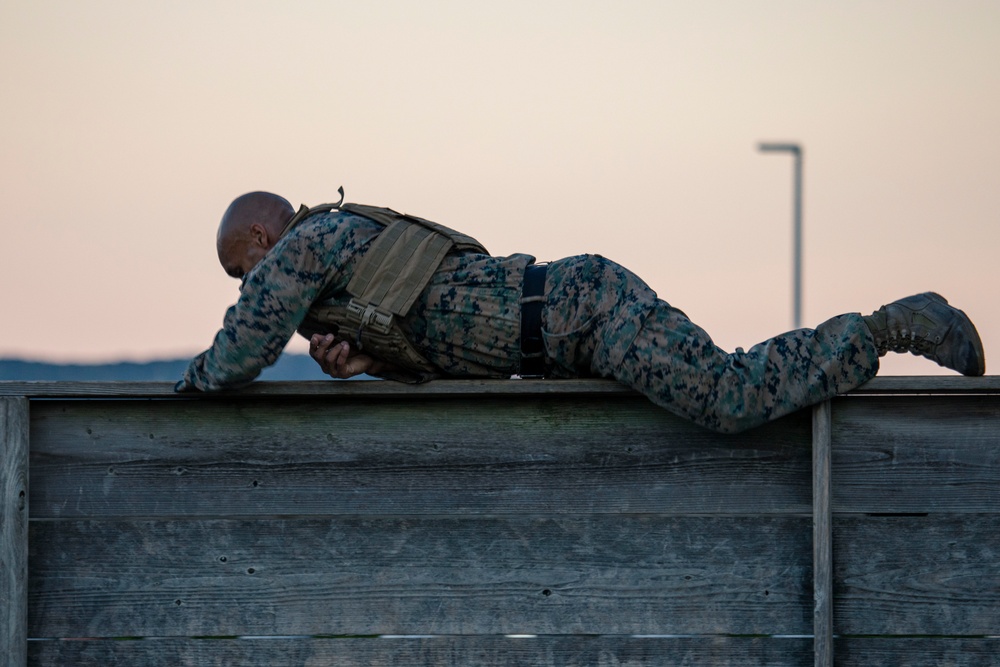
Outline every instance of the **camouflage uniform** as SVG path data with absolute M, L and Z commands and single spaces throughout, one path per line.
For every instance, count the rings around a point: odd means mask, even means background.
M 633 273 L 598 255 L 582 255 L 550 263 L 546 279 L 542 324 L 547 373 L 554 377 L 610 377 L 643 393 L 653 402 L 706 427 L 727 433 L 753 427 L 861 384 L 876 375 L 878 354 L 860 314 L 835 317 L 813 330 L 801 329 L 766 341 L 746 352 L 727 354 L 716 347 L 705 332 L 664 301 Z M 246 277 L 238 303 L 230 308 L 212 347 L 192 361 L 179 387 L 209 391 L 236 387 L 251 381 L 265 366 L 273 364 L 318 297 L 343 294 L 360 256 L 382 228 L 366 219 L 333 211 L 308 218 L 282 239 Z M 503 258 L 471 253 L 448 255 L 402 324 L 413 345 L 447 377 L 508 376 L 518 371 L 520 360 L 520 302 L 524 269 L 535 259 L 522 253 Z
M 546 280 L 546 304 L 542 316 L 546 356 L 553 376 L 609 376 L 647 396 L 654 403 L 713 430 L 730 433 L 748 429 L 853 388 L 876 376 L 879 364 L 877 349 L 860 314 L 841 315 L 824 322 L 815 329 L 799 329 L 766 341 L 745 352 L 727 353 L 716 347 L 706 332 L 689 320 L 685 314 L 662 300 L 638 277 L 620 265 L 596 255 L 586 255 L 551 263 Z
M 245 278 L 239 301 L 227 311 L 222 329 L 216 336 L 212 347 L 191 361 L 180 387 L 212 391 L 242 386 L 257 376 L 263 368 L 274 363 L 291 336 L 304 324 L 311 305 L 322 296 L 343 294 L 366 247 L 384 229 L 368 219 L 344 213 L 333 212 L 310 216 L 281 239 Z M 519 361 L 520 310 L 521 281 L 525 268 L 534 258 L 523 254 L 494 258 L 484 254 L 449 254 L 402 324 L 416 347 L 447 376 L 487 375 L 508 376 L 517 372 Z M 344 338 L 354 341 L 349 332 L 340 332 Z

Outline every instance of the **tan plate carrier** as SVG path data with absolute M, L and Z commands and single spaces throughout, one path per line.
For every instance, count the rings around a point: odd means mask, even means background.
M 303 205 L 281 232 L 282 237 L 297 224 L 311 215 L 336 210 L 364 217 L 384 227 L 359 262 L 347 287 L 350 298 L 346 305 L 342 299 L 325 295 L 311 307 L 307 320 L 308 328 L 356 332 L 353 342 L 358 350 L 364 350 L 379 358 L 402 366 L 418 374 L 417 381 L 428 380 L 441 372 L 413 347 L 399 326 L 397 319 L 405 316 L 449 252 L 456 251 L 489 254 L 476 239 L 429 220 L 397 212 L 391 209 L 343 202 L 343 191 L 341 187 L 341 201 L 335 204 L 325 204 L 310 208 Z

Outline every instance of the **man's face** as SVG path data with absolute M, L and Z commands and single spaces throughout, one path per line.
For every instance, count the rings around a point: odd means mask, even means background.
M 220 239 L 217 247 L 220 264 L 229 276 L 242 280 L 260 261 L 267 253 L 270 247 L 266 233 L 263 229 L 255 229 L 260 225 L 252 225 L 248 235 L 241 235 L 235 238 Z

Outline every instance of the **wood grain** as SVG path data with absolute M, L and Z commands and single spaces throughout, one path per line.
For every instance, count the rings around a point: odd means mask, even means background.
M 490 395 L 511 396 L 523 395 L 540 396 L 553 394 L 570 395 L 600 395 L 633 394 L 631 390 L 612 380 L 595 379 L 545 380 L 487 379 L 463 379 L 459 380 L 437 380 L 423 384 L 410 384 L 388 381 L 307 381 L 255 382 L 242 389 L 215 393 L 186 392 L 177 394 L 173 383 L 155 382 L 94 382 L 46 381 L 22 382 L 0 381 L 0 395 L 23 396 L 34 398 L 159 398 L 186 401 L 210 401 L 260 397 L 277 398 L 306 398 L 325 397 L 331 399 L 347 397 L 381 398 L 410 397 L 449 397 Z
M 541 634 L 808 634 L 811 628 L 809 518 L 677 517 L 650 516 L 567 518 L 363 518 L 251 521 L 56 521 L 31 524 L 29 629 L 34 637 L 194 636 L 204 635 Z
M 932 515 L 925 517 L 846 517 L 835 519 L 834 541 L 835 631 L 839 634 L 872 635 L 1000 635 L 1000 514 L 985 515 Z
M 18 667 L 26 665 L 27 625 L 28 486 L 29 414 L 28 400 L 21 398 L 0 398 L 0 658 L 6 666 Z
M 906 397 L 872 397 L 835 399 L 833 403 L 833 460 L 835 483 L 833 492 L 834 512 L 909 513 L 938 512 L 995 512 L 1000 510 L 1000 400 L 979 396 L 910 396 Z
M 825 401 L 813 408 L 812 434 L 813 486 L 813 535 L 814 667 L 833 667 L 833 595 L 832 554 L 831 463 L 832 434 L 830 401 Z
M 244 667 L 372 667 L 388 665 L 433 665 L 441 667 L 467 667 L 471 665 L 561 667 L 569 665 L 603 667 L 655 665 L 659 667 L 689 667 L 693 665 L 725 665 L 729 667 L 801 667 L 812 659 L 811 641 L 807 638 L 570 636 L 562 637 L 509 638 L 491 636 L 441 637 L 421 638 L 314 638 L 310 637 L 262 639 L 153 639 L 137 641 L 33 641 L 29 646 L 29 666 L 72 665 L 79 667 L 175 667 L 179 665 L 237 665 Z M 996 665 L 1000 649 L 1000 638 L 852 638 L 835 639 L 839 667 L 988 667 Z
M 329 514 L 662 513 L 810 513 L 808 413 L 797 414 L 738 437 L 718 435 L 684 421 L 634 396 L 622 395 L 583 402 L 578 398 L 552 397 L 542 403 L 530 397 L 448 400 L 340 401 L 333 405 L 323 400 L 180 402 L 138 401 L 48 401 L 35 403 L 32 420 L 32 504 L 35 517 L 325 515 Z
M 663 667 L 689 667 L 693 665 L 726 665 L 730 667 L 798 667 L 810 658 L 809 639 L 784 639 L 729 637 L 707 638 L 640 638 L 624 636 L 580 636 L 521 638 L 514 639 L 491 636 L 400 638 L 326 638 L 202 640 L 173 639 L 134 641 L 36 642 L 31 645 L 31 664 L 115 667 L 175 667 L 179 665 L 237 665 L 241 667 L 358 667 L 428 665 L 443 667 L 493 666 L 498 667 L 560 667 L 571 665 L 586 667 L 612 667 L 652 665 Z M 928 663 L 911 663 L 918 667 Z
M 292 397 L 391 396 L 453 396 L 473 394 L 519 395 L 570 394 L 624 394 L 633 392 L 614 381 L 601 379 L 539 380 L 478 379 L 436 380 L 419 386 L 386 381 L 349 381 L 255 382 L 243 389 L 220 394 L 174 393 L 174 383 L 154 382 L 138 382 L 0 381 L 0 396 L 18 396 L 34 398 L 74 398 L 97 397 L 140 398 L 168 398 L 180 400 L 205 400 L 249 396 Z M 886 376 L 876 378 L 848 393 L 893 395 L 906 394 L 1000 394 L 1000 376 L 969 377 L 953 376 Z
M 912 637 L 901 638 L 881 637 L 862 638 L 852 637 L 835 639 L 838 667 L 996 667 L 1000 662 L 1000 638 L 994 637 L 986 638 L 938 637 L 934 638 Z
M 234 395 L 174 396 L 169 384 L 0 383 L 0 396 L 30 396 L 31 528 L 9 493 L 28 488 L 8 459 L 9 442 L 28 442 L 26 398 L 0 398 L 0 432 L 4 438 L 2 553 L 29 542 L 27 591 L 11 593 L 30 601 L 22 627 L 6 636 L 67 637 L 168 636 L 166 640 L 30 642 L 30 664 L 284 664 L 402 664 L 804 664 L 831 649 L 821 611 L 832 601 L 837 665 L 997 665 L 1000 613 L 1000 378 L 879 378 L 832 403 L 832 418 L 811 434 L 808 410 L 739 436 L 719 436 L 684 422 L 610 381 L 447 381 L 416 387 L 385 383 L 260 383 Z M 197 635 L 448 635 L 425 639 L 315 638 L 207 641 Z M 831 441 L 832 463 L 815 468 L 817 497 L 812 499 L 810 444 Z M 822 555 L 825 516 L 832 527 L 832 599 Z M 533 640 L 505 640 L 506 633 L 542 634 Z M 797 634 L 795 640 L 730 635 Z M 4 561 L 4 586 L 17 586 Z M 817 652 L 804 637 L 816 628 Z M 638 639 L 629 635 L 701 635 Z

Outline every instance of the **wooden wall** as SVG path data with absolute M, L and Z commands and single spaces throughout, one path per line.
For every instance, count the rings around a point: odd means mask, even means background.
M 436 382 L 416 389 L 387 383 L 266 383 L 228 397 L 174 397 L 165 385 L 0 383 L 3 598 L 3 653 L 12 665 L 806 665 L 1000 665 L 1000 383 L 994 378 L 876 379 L 860 391 L 739 436 L 720 436 L 688 424 L 611 383 L 584 381 Z

